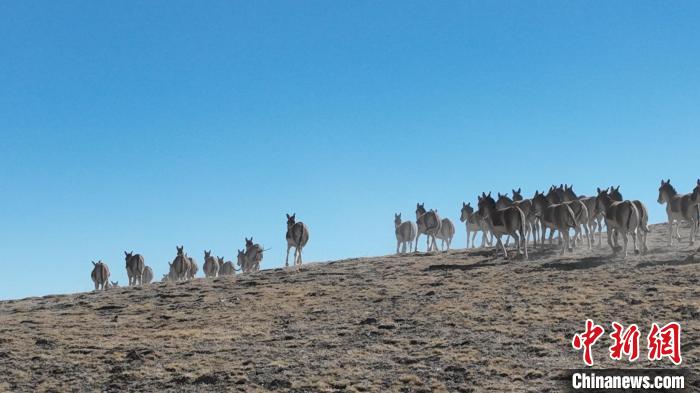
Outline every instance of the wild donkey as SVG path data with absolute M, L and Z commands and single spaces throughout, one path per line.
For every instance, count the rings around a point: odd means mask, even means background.
M 152 282 L 154 277 L 154 274 L 152 268 L 148 266 L 145 266 L 144 269 L 142 277 L 143 284 L 148 284 Z
M 532 208 L 532 199 L 524 199 L 521 192 L 521 188 L 517 189 L 519 190 L 512 189 L 513 197 L 513 205 L 517 206 L 522 210 L 525 215 L 528 222 L 528 231 L 532 233 L 533 241 L 534 246 L 536 247 L 540 232 L 541 232 L 540 227 L 541 226 L 538 218 Z
M 693 201 L 693 194 L 689 194 L 679 195 L 668 179 L 665 183 L 662 179 L 659 191 L 659 196 L 657 202 L 660 204 L 666 203 L 666 210 L 668 219 L 669 233 L 669 246 L 673 245 L 673 228 L 675 224 L 675 237 L 680 242 L 681 237 L 679 233 L 680 222 L 685 221 L 691 224 L 689 241 L 692 246 L 694 244 L 695 236 L 697 230 L 698 218 L 698 211 L 696 205 Z
M 561 202 L 569 205 L 576 217 L 577 227 L 582 227 L 588 242 L 588 248 L 592 250 L 592 244 L 590 226 L 590 215 L 587 207 L 584 202 L 579 199 L 574 192 L 572 186 L 565 185 L 561 185 L 554 190 Z M 577 231 L 575 239 L 580 240 L 580 231 Z
M 126 268 L 129 281 L 129 286 L 141 285 L 143 272 L 145 266 L 144 259 L 142 255 L 124 251 L 126 264 Z
M 607 189 L 605 190 L 598 189 L 598 195 L 596 199 L 596 206 L 598 210 L 604 212 L 605 221 L 608 229 L 607 234 L 608 243 L 613 250 L 613 254 L 617 254 L 617 244 L 613 244 L 613 235 L 618 233 L 622 235 L 624 243 L 624 257 L 627 257 L 628 234 L 632 234 L 635 254 L 640 252 L 637 246 L 637 232 L 639 225 L 639 213 L 634 203 L 628 200 L 624 201 L 614 201 L 610 196 Z
M 603 216 L 602 212 L 598 211 L 596 207 L 596 197 L 587 197 L 584 195 L 577 196 L 573 189 L 573 185 L 569 186 L 564 185 L 563 194 L 563 200 L 566 201 L 580 200 L 586 207 L 588 214 L 588 225 L 590 229 L 592 243 L 595 243 L 595 236 L 596 227 L 598 230 L 598 245 L 602 244 L 602 238 Z
M 395 215 L 394 221 L 395 225 L 395 233 L 397 241 L 396 252 L 398 255 L 399 251 L 399 247 L 401 247 L 401 253 L 407 253 L 407 244 L 409 253 L 413 247 L 413 243 L 416 239 L 418 229 L 416 224 L 412 221 L 408 221 L 402 222 L 401 217 L 401 213 L 399 213 Z
M 440 231 L 436 234 L 436 238 L 441 240 L 441 249 L 445 249 L 446 244 L 446 250 L 450 250 L 451 243 L 455 233 L 455 228 L 453 222 L 448 218 L 443 218 L 441 222 Z
M 211 250 L 204 250 L 204 259 L 203 270 L 206 277 L 216 277 L 219 273 L 219 262 L 215 257 L 211 255 Z
M 637 209 L 639 215 L 639 219 L 637 231 L 641 244 L 642 252 L 646 253 L 648 251 L 647 242 L 647 234 L 651 231 L 648 227 L 649 215 L 646 207 L 640 200 L 631 200 Z M 615 187 L 611 186 L 609 190 L 609 195 L 613 201 L 623 201 L 623 197 L 619 190 L 621 186 Z M 615 243 L 617 243 L 617 237 L 615 237 Z
M 260 264 L 263 258 L 263 251 L 264 253 L 263 247 L 259 244 L 253 242 L 253 237 L 249 238 L 251 239 L 245 238 L 246 244 L 246 254 L 249 259 L 254 263 L 253 271 L 260 271 Z
M 470 242 L 470 233 L 472 233 L 471 238 L 472 249 L 474 246 L 474 240 L 478 231 L 482 231 L 482 236 L 481 247 L 483 248 L 485 244 L 492 247 L 492 241 L 486 224 L 474 211 L 473 207 L 468 203 L 464 203 L 461 212 L 460 221 L 465 223 L 467 236 L 467 248 L 469 248 Z
M 426 252 L 429 252 L 433 250 L 438 251 L 436 243 L 436 237 L 440 230 L 442 222 L 436 211 L 432 210 L 428 211 L 424 208 L 424 204 L 417 203 L 416 212 L 415 210 L 417 227 L 418 229 L 418 233 L 416 237 L 415 250 L 417 253 L 418 244 L 418 240 L 421 234 L 425 234 L 427 238 L 427 248 Z
M 285 264 L 288 267 L 289 250 L 293 247 L 295 248 L 294 257 L 294 265 L 297 271 L 301 269 L 302 261 L 302 251 L 309 239 L 309 231 L 306 225 L 302 222 L 295 222 L 295 213 L 292 215 L 287 214 L 287 230 L 286 234 L 287 246 L 287 254 Z
M 189 257 L 186 253 L 185 256 L 189 263 L 190 268 L 189 269 L 187 277 L 189 279 L 194 279 L 198 271 L 198 264 L 196 260 L 192 257 Z
M 108 289 L 109 285 L 109 278 L 110 274 L 108 266 L 100 260 L 96 263 L 92 260 L 93 269 L 91 273 L 91 278 L 93 282 L 95 287 L 95 291 L 100 289 L 104 290 Z
M 565 250 L 572 251 L 569 233 L 569 229 L 574 229 L 576 236 L 579 232 L 579 227 L 574 213 L 570 206 L 564 203 L 558 204 L 553 204 L 545 197 L 544 193 L 539 193 L 537 190 L 532 200 L 532 208 L 535 214 L 539 219 L 542 224 L 543 228 L 550 228 L 550 244 L 555 229 L 563 236 L 564 242 L 561 249 L 561 254 L 564 254 Z M 541 247 L 544 248 L 544 230 L 541 241 Z
M 188 279 L 190 275 L 190 271 L 191 267 L 189 259 L 184 252 L 184 246 L 176 246 L 177 254 L 174 260 L 169 264 L 170 268 L 170 272 L 169 275 L 172 281 L 180 281 Z
M 506 259 L 508 258 L 507 251 L 501 240 L 502 234 L 508 234 L 512 236 L 517 244 L 517 254 L 521 255 L 521 246 L 524 246 L 524 253 L 526 260 L 528 257 L 526 234 L 526 217 L 520 208 L 516 206 L 511 206 L 504 209 L 496 209 L 496 203 L 490 194 L 484 194 L 478 197 L 478 214 L 486 223 L 492 234 L 496 237 L 497 241 L 496 248 L 500 245 Z
M 236 270 L 232 262 L 228 261 L 224 262 L 224 258 L 222 257 L 217 257 L 218 262 L 220 266 L 219 274 L 220 276 L 235 275 Z

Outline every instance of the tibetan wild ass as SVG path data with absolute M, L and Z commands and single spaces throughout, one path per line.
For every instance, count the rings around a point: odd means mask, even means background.
M 218 261 L 215 257 L 211 255 L 211 250 L 207 251 L 205 249 L 204 254 L 204 260 L 203 270 L 206 277 L 216 277 L 219 273 L 219 265 Z
M 598 244 L 602 245 L 602 233 L 603 221 L 604 221 L 602 212 L 598 211 L 596 207 L 596 196 L 590 197 L 582 195 L 577 196 L 573 189 L 573 185 L 569 186 L 565 185 L 564 189 L 563 198 L 566 201 L 572 201 L 576 199 L 580 200 L 585 206 L 588 213 L 588 225 L 590 229 L 592 243 L 595 243 L 595 236 L 596 228 L 598 231 Z
M 690 236 L 689 240 L 691 245 L 694 244 L 695 237 L 697 229 L 698 217 L 698 209 L 693 201 L 693 193 L 679 195 L 668 179 L 667 181 L 661 180 L 661 185 L 659 189 L 659 194 L 657 202 L 660 204 L 666 204 L 666 211 L 668 219 L 669 233 L 669 246 L 673 244 L 673 228 L 675 224 L 675 237 L 680 242 L 681 237 L 679 233 L 680 222 L 683 221 L 690 223 L 691 227 Z
M 533 243 L 536 248 L 539 237 L 540 232 L 541 232 L 540 228 L 541 226 L 538 218 L 534 212 L 532 208 L 532 199 L 524 199 L 521 192 L 521 188 L 517 189 L 519 190 L 512 189 L 513 197 L 513 205 L 517 206 L 522 210 L 525 215 L 528 222 L 528 231 L 532 233 Z
M 149 284 L 153 281 L 154 277 L 154 274 L 152 268 L 148 266 L 145 266 L 144 269 L 142 277 L 143 284 Z
M 565 184 L 555 189 L 559 199 L 564 203 L 569 205 L 576 217 L 577 227 L 582 227 L 585 233 L 586 238 L 588 242 L 588 248 L 592 250 L 592 243 L 590 225 L 590 215 L 587 207 L 584 202 L 579 199 L 573 191 L 573 187 Z M 580 239 L 580 231 L 577 232 L 575 239 Z M 565 191 L 569 189 L 568 193 Z
M 235 275 L 236 270 L 232 262 L 228 261 L 224 262 L 224 258 L 222 257 L 217 257 L 219 265 L 221 266 L 219 271 L 219 275 L 222 276 Z
M 399 213 L 395 215 L 394 221 L 395 225 L 395 233 L 397 242 L 396 251 L 397 255 L 399 253 L 399 249 L 401 246 L 401 253 L 407 253 L 407 244 L 409 253 L 413 247 L 413 243 L 416 238 L 418 229 L 416 224 L 412 221 L 408 221 L 402 222 L 401 213 Z
M 289 250 L 293 247 L 295 248 L 294 257 L 294 265 L 297 271 L 301 269 L 302 261 L 302 251 L 309 239 L 309 231 L 306 225 L 302 222 L 296 222 L 295 213 L 291 215 L 287 214 L 287 230 L 286 234 L 287 246 L 287 252 L 285 264 L 288 267 Z
M 245 250 L 247 256 L 254 264 L 253 271 L 260 271 L 260 264 L 263 259 L 263 255 L 264 249 L 260 244 L 253 242 L 253 237 L 249 238 L 251 239 L 245 238 L 246 244 Z
M 129 282 L 129 286 L 141 285 L 143 272 L 145 266 L 144 259 L 142 255 L 124 251 L 126 264 L 126 268 Z
M 544 194 L 537 191 L 532 200 L 532 208 L 542 224 L 543 228 L 550 228 L 550 245 L 554 230 L 559 231 L 565 241 L 562 243 L 561 254 L 567 250 L 572 251 L 571 243 L 569 233 L 569 229 L 574 229 L 576 236 L 579 232 L 579 228 L 573 211 L 569 205 L 565 203 L 555 204 L 551 203 Z M 544 233 L 543 231 L 541 242 L 541 247 L 544 248 Z
M 498 246 L 501 246 L 505 258 L 508 258 L 507 250 L 501 240 L 502 235 L 507 234 L 513 237 L 517 245 L 517 253 L 521 256 L 521 246 L 524 250 L 524 255 L 527 260 L 528 256 L 526 234 L 526 217 L 520 208 L 516 206 L 511 206 L 504 209 L 496 209 L 496 201 L 491 197 L 491 193 L 487 194 L 483 193 L 478 198 L 478 214 L 486 223 L 490 231 L 497 239 L 496 252 L 498 252 Z
M 415 243 L 415 250 L 417 253 L 418 244 L 418 240 L 421 234 L 425 234 L 427 238 L 427 248 L 426 252 L 429 252 L 433 250 L 437 250 L 436 237 L 440 230 L 442 222 L 437 212 L 431 209 L 430 211 L 426 211 L 423 204 L 418 203 L 415 213 L 416 215 L 416 222 L 418 231 Z
M 109 287 L 109 278 L 110 274 L 108 266 L 100 260 L 96 263 L 92 260 L 93 268 L 91 274 L 91 278 L 94 284 L 96 291 L 100 289 L 105 290 Z
M 474 240 L 478 231 L 482 231 L 482 236 L 481 247 L 483 248 L 485 244 L 492 247 L 492 242 L 486 224 L 474 211 L 473 207 L 468 203 L 464 203 L 461 212 L 460 221 L 465 223 L 467 236 L 467 248 L 469 248 L 470 242 L 470 233 L 471 235 L 471 244 L 473 249 L 475 247 Z
M 455 233 L 455 228 L 453 222 L 448 218 L 443 218 L 441 222 L 440 231 L 436 234 L 436 238 L 441 240 L 441 249 L 445 249 L 446 244 L 446 250 L 450 250 L 451 243 Z
M 176 246 L 177 250 L 177 255 L 174 260 L 170 264 L 170 272 L 169 274 L 173 281 L 180 281 L 188 279 L 190 274 L 190 263 L 189 259 L 185 255 L 183 246 Z
M 624 246 L 624 257 L 627 257 L 628 234 L 632 235 L 635 253 L 639 253 L 637 245 L 637 232 L 639 225 L 639 215 L 638 210 L 633 202 L 628 200 L 624 201 L 614 201 L 610 196 L 607 189 L 602 190 L 598 187 L 598 195 L 596 199 L 596 205 L 598 210 L 603 212 L 607 228 L 607 235 L 608 243 L 612 249 L 614 254 L 617 252 L 617 245 L 613 243 L 613 232 L 620 234 L 623 238 Z
M 650 231 L 648 225 L 649 217 L 647 207 L 639 200 L 631 200 L 637 209 L 639 216 L 638 228 L 637 232 L 641 246 L 642 252 L 645 253 L 648 251 L 647 242 L 647 235 Z M 613 201 L 622 201 L 623 199 L 622 195 L 619 190 L 621 186 L 615 187 L 611 186 L 609 190 L 609 195 Z M 617 237 L 615 237 L 615 243 L 617 243 Z
M 196 260 L 192 257 L 189 257 L 186 253 L 185 256 L 189 263 L 190 267 L 189 269 L 187 278 L 190 279 L 196 278 L 195 277 L 198 271 L 198 264 Z

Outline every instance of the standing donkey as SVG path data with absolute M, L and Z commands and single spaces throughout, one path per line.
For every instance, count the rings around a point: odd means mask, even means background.
M 440 231 L 436 234 L 436 238 L 441 240 L 441 249 L 445 249 L 446 244 L 446 250 L 450 250 L 451 243 L 455 233 L 455 228 L 453 222 L 448 218 L 443 218 L 441 222 Z
M 189 260 L 184 252 L 184 246 L 176 246 L 177 254 L 174 260 L 169 264 L 170 268 L 169 278 L 170 277 L 172 281 L 180 281 L 185 280 L 189 278 L 191 265 Z
M 571 208 L 568 204 L 562 203 L 554 204 L 549 201 L 544 194 L 536 191 L 532 201 L 532 210 L 539 219 L 542 224 L 543 228 L 550 228 L 550 245 L 552 236 L 555 230 L 559 231 L 565 241 L 562 244 L 561 252 L 562 256 L 566 250 L 572 251 L 569 233 L 569 229 L 574 229 L 576 236 L 579 232 L 579 228 L 574 214 Z M 544 248 L 544 232 L 541 241 L 541 247 Z
M 478 214 L 486 223 L 490 231 L 497 240 L 496 249 L 500 244 L 505 258 L 508 258 L 507 250 L 501 240 L 502 234 L 507 234 L 513 237 L 517 245 L 517 253 L 521 256 L 521 246 L 524 250 L 524 255 L 527 260 L 528 254 L 526 237 L 527 233 L 526 228 L 526 217 L 520 208 L 516 206 L 511 206 L 504 209 L 497 209 L 495 200 L 491 197 L 491 193 L 487 194 L 483 193 L 478 198 Z
M 513 197 L 513 205 L 517 206 L 522 210 L 525 215 L 528 222 L 528 231 L 532 234 L 534 247 L 535 246 L 536 248 L 538 239 L 540 232 L 540 223 L 538 218 L 532 208 L 532 199 L 524 199 L 521 192 L 521 188 L 517 189 L 519 190 L 512 189 Z
M 145 268 L 144 259 L 142 255 L 131 252 L 124 251 L 126 264 L 126 268 L 129 282 L 129 286 L 141 285 L 144 268 Z
M 482 231 L 481 249 L 487 244 L 489 247 L 492 246 L 492 239 L 490 238 L 490 234 L 485 223 L 474 211 L 473 207 L 468 203 L 464 203 L 461 212 L 460 221 L 465 223 L 467 238 L 467 248 L 469 248 L 470 242 L 470 233 L 471 235 L 471 244 L 473 249 L 475 246 L 474 241 L 478 231 Z
M 204 259 L 203 270 L 206 277 L 217 277 L 220 268 L 218 260 L 213 256 L 211 254 L 211 250 L 204 250 Z
M 413 247 L 413 243 L 416 239 L 418 229 L 416 224 L 412 221 L 408 221 L 402 222 L 401 213 L 399 213 L 395 215 L 394 221 L 395 225 L 395 233 L 397 241 L 396 252 L 399 255 L 399 247 L 401 247 L 401 253 L 407 253 L 407 244 L 409 253 Z
M 418 244 L 418 240 L 421 234 L 425 234 L 427 238 L 427 253 L 433 250 L 438 251 L 436 243 L 436 237 L 440 230 L 442 222 L 436 211 L 432 210 L 428 211 L 424 208 L 424 204 L 418 203 L 415 211 L 417 228 L 418 228 L 418 233 L 416 237 L 415 250 L 417 253 Z
M 296 222 L 295 213 L 291 215 L 287 214 L 287 230 L 286 234 L 287 246 L 287 252 L 285 266 L 288 267 L 289 250 L 293 247 L 295 248 L 294 257 L 294 265 L 297 271 L 301 270 L 302 260 L 302 251 L 309 239 L 309 231 L 307 226 L 302 222 Z
M 648 251 L 647 242 L 647 234 L 651 231 L 648 227 L 649 216 L 646 206 L 639 200 L 631 200 L 637 209 L 639 217 L 637 233 L 641 244 L 642 252 L 646 253 Z M 609 195 L 613 201 L 623 201 L 623 197 L 619 190 L 621 186 L 615 187 L 611 186 L 609 190 Z M 617 242 L 617 238 L 615 236 L 615 242 Z
M 153 281 L 154 275 L 152 268 L 148 266 L 145 266 L 143 271 L 142 280 L 143 284 L 149 284 Z
M 634 203 L 628 200 L 624 201 L 614 201 L 609 194 L 608 189 L 602 190 L 598 187 L 598 195 L 596 199 L 596 204 L 598 211 L 603 211 L 607 229 L 607 235 L 608 243 L 613 250 L 613 254 L 617 254 L 617 245 L 613 243 L 613 236 L 617 236 L 618 232 L 622 236 L 624 244 L 624 257 L 627 257 L 628 234 L 632 234 L 635 253 L 639 253 L 637 245 L 637 232 L 639 225 L 639 213 Z
M 93 282 L 95 287 L 95 291 L 102 289 L 103 290 L 107 290 L 109 286 L 109 278 L 110 274 L 108 266 L 100 260 L 96 263 L 92 260 L 93 268 L 91 274 L 91 278 Z
M 668 219 L 669 233 L 669 246 L 673 245 L 673 228 L 675 224 L 675 237 L 679 243 L 681 238 L 679 231 L 680 222 L 685 221 L 691 224 L 689 242 L 693 246 L 697 229 L 698 217 L 698 210 L 692 199 L 692 194 L 679 195 L 668 179 L 665 183 L 662 179 L 659 191 L 659 196 L 657 202 L 660 204 L 666 204 L 666 210 Z

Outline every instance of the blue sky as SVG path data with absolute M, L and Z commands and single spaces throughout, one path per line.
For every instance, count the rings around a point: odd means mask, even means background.
M 589 194 L 599 185 L 621 184 L 624 195 L 647 202 L 653 223 L 664 219 L 664 208 L 655 202 L 660 178 L 669 178 L 682 192 L 689 192 L 699 174 L 697 162 L 700 128 L 700 2 L 575 1 L 435 2 L 305 1 L 205 2 L 169 1 L 18 1 L 0 3 L 0 158 L 3 273 L 0 277 L 0 299 L 90 290 L 90 260 L 102 259 L 110 265 L 113 278 L 126 283 L 123 250 L 141 252 L 160 278 L 180 243 L 201 262 L 204 248 L 231 259 L 248 235 L 268 248 L 262 268 L 281 266 L 285 250 L 285 213 L 293 212 L 310 226 L 311 238 L 304 255 L 307 262 L 393 253 L 393 212 L 412 218 L 418 200 L 457 221 L 462 201 L 474 201 L 479 191 L 506 191 L 519 186 L 529 195 L 554 183 L 573 183 L 578 192 Z M 457 247 L 464 247 L 463 227 L 458 224 Z

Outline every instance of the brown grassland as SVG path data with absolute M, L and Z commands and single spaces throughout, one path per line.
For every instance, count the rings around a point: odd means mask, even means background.
M 611 361 L 608 357 L 610 322 L 637 323 L 642 331 L 641 348 L 644 352 L 650 323 L 676 320 L 682 324 L 683 368 L 696 369 L 700 358 L 700 254 L 686 243 L 669 248 L 666 244 L 667 226 L 653 225 L 648 254 L 612 257 L 607 244 L 560 257 L 552 245 L 541 251 L 531 250 L 530 260 L 495 258 L 492 250 L 453 250 L 449 252 L 363 258 L 305 265 L 300 274 L 278 269 L 233 278 L 201 279 L 180 283 L 154 284 L 138 288 L 49 296 L 0 302 L 0 391 L 25 392 L 169 391 L 186 392 L 233 391 L 357 392 L 374 391 L 439 392 L 543 392 L 564 390 L 566 369 L 582 367 L 581 353 L 571 347 L 572 334 L 582 331 L 587 317 L 606 327 L 605 335 L 594 348 L 596 367 L 674 367 L 669 360 L 651 363 L 644 356 L 635 363 Z M 699 381 L 688 381 L 690 391 L 700 391 Z M 454 243 L 464 243 L 459 231 Z

